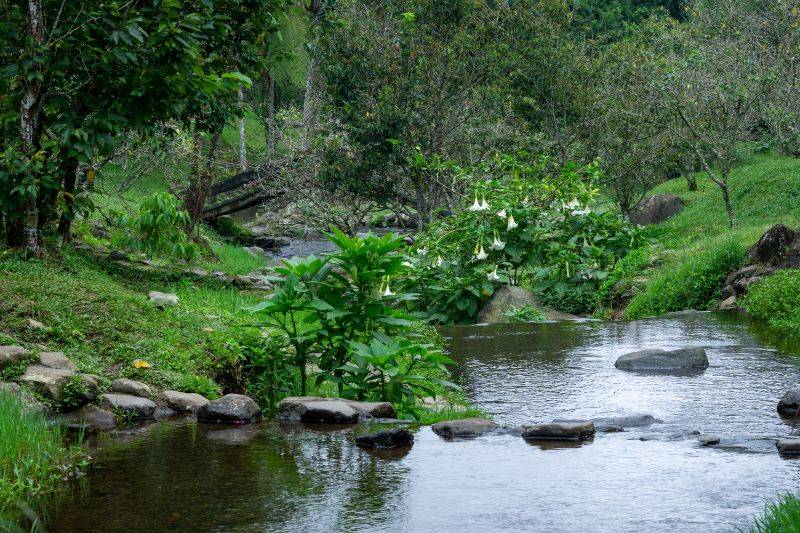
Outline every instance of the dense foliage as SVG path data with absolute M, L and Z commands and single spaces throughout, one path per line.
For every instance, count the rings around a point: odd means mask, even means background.
M 780 332 L 800 335 L 800 284 L 800 273 L 796 270 L 787 270 L 773 275 L 753 285 L 749 289 L 744 305 L 750 315 L 766 323 Z

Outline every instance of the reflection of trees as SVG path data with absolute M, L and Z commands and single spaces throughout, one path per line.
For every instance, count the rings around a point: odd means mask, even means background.
M 355 521 L 386 519 L 396 505 L 406 471 L 401 462 L 385 461 L 371 456 L 354 446 L 352 430 L 314 431 L 298 427 L 280 429 L 276 423 L 257 426 L 155 425 L 145 435 L 126 442 L 109 444 L 100 455 L 85 492 L 76 491 L 75 496 L 58 506 L 47 521 L 51 530 L 140 530 L 232 528 L 320 530 L 325 529 L 346 529 Z

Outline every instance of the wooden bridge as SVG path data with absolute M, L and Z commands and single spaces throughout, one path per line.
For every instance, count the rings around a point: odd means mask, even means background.
M 264 181 L 268 182 L 269 178 L 277 175 L 278 167 L 274 162 L 267 162 L 259 166 L 236 175 L 228 179 L 213 185 L 209 194 L 209 201 L 223 196 L 222 199 L 205 207 L 203 213 L 204 218 L 213 219 L 226 215 L 230 215 L 247 209 L 261 205 L 266 202 L 282 196 L 285 192 L 277 190 L 271 191 L 264 187 Z

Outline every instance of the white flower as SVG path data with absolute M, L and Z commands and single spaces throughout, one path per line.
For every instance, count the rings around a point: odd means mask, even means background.
M 387 283 L 386 287 L 382 295 L 384 296 L 382 297 L 389 297 L 395 295 L 395 293 L 391 291 L 391 290 L 388 283 Z
M 497 272 L 497 267 L 495 267 L 495 269 L 487 275 L 488 280 L 493 281 L 498 281 L 501 279 L 500 278 Z
M 475 256 L 476 260 L 482 260 L 487 259 L 488 255 L 485 251 L 483 246 L 481 245 Z
M 442 267 L 444 263 L 444 261 L 442 257 L 440 256 L 437 257 L 436 266 L 438 267 Z
M 484 197 L 480 206 L 480 209 L 481 211 L 489 209 L 490 206 L 489 205 Z
M 578 209 L 576 208 L 580 207 L 580 203 L 577 198 L 575 198 L 570 202 L 564 205 L 564 207 L 571 210 Z
M 428 251 L 428 249 L 423 247 L 423 248 L 418 249 L 418 255 L 421 257 L 423 257 L 427 255 Z
M 481 211 L 482 209 L 481 203 L 480 205 L 476 196 L 473 203 L 468 209 L 470 211 L 476 212 L 477 211 Z
M 402 266 L 409 268 L 414 268 L 414 264 L 409 261 L 403 261 L 402 264 Z
M 507 216 L 506 211 L 507 210 L 503 209 L 497 213 L 497 216 L 501 218 L 501 219 L 505 219 Z
M 505 246 L 505 243 L 499 240 L 499 239 L 496 235 L 490 247 L 493 250 L 503 250 Z
M 588 214 L 592 211 L 591 210 L 587 208 L 587 209 L 574 210 L 570 213 L 574 216 L 583 216 Z
M 510 231 L 517 227 L 518 227 L 518 225 L 514 220 L 513 215 L 510 215 L 508 221 L 507 230 Z

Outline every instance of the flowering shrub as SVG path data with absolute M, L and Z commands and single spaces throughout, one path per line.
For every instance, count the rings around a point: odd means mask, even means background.
M 531 165 L 513 156 L 503 155 L 475 167 L 472 173 L 486 177 L 475 184 L 469 198 L 470 204 L 462 211 L 431 226 L 421 239 L 416 255 L 408 258 L 418 272 L 412 281 L 420 286 L 420 309 L 430 308 L 438 322 L 446 315 L 449 320 L 464 321 L 474 316 L 482 300 L 489 296 L 497 284 L 519 285 L 524 281 L 538 291 L 559 287 L 588 285 L 594 288 L 604 279 L 617 260 L 641 240 L 639 231 L 618 214 L 597 205 L 599 173 L 597 165 L 580 166 L 571 164 L 554 173 L 548 171 L 548 161 L 542 158 Z

